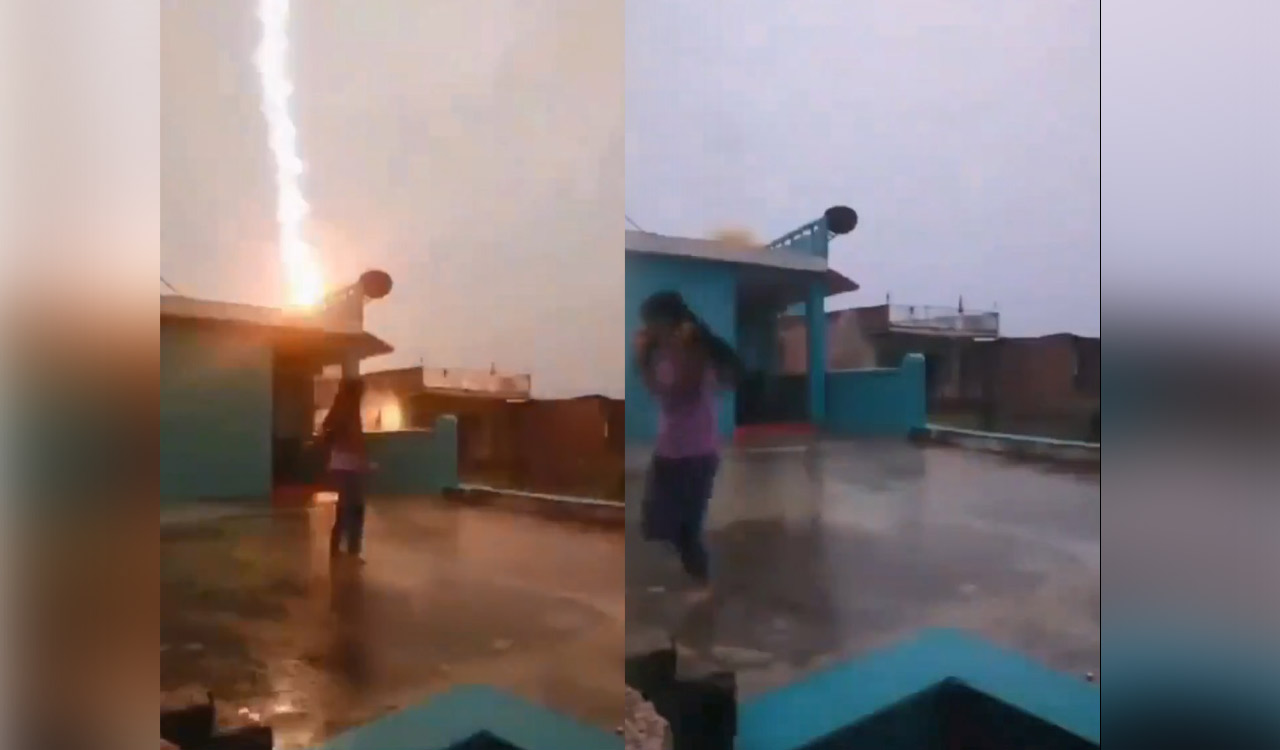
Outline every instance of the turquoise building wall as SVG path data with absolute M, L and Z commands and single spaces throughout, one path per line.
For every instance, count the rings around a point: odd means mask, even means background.
M 927 423 L 925 365 L 923 355 L 912 354 L 905 357 L 900 367 L 828 372 L 826 394 L 827 406 L 824 428 L 835 434 L 862 436 L 909 436 L 913 430 L 924 427 Z
M 737 343 L 736 299 L 737 291 L 737 272 L 732 264 L 673 257 L 627 253 L 625 270 L 626 340 L 628 362 L 625 396 L 626 438 L 628 442 L 649 443 L 656 438 L 657 414 L 656 406 L 631 363 L 631 343 L 640 327 L 639 307 L 645 298 L 658 291 L 671 290 L 679 292 L 699 316 L 719 335 L 732 345 Z M 727 438 L 732 435 L 735 424 L 735 405 L 733 393 L 726 393 L 721 401 L 719 413 L 721 434 Z
M 394 712 L 369 724 L 349 731 L 333 739 L 317 750 L 388 750 L 395 748 L 422 750 L 464 750 L 470 748 L 510 748 L 514 750 L 623 750 L 623 738 L 610 732 L 582 724 L 570 718 L 507 693 L 487 686 L 462 685 L 414 706 Z
M 378 467 L 369 477 L 369 493 L 383 495 L 413 495 L 436 494 L 459 486 L 457 419 L 450 414 L 437 419 L 431 430 L 414 430 L 368 433 L 366 437 L 370 460 Z
M 199 499 L 269 498 L 272 484 L 272 349 L 268 340 L 239 330 L 161 322 L 159 472 L 161 497 L 167 501 Z
M 747 700 L 740 706 L 738 750 L 843 750 L 847 748 L 892 748 L 925 750 L 938 747 L 1039 748 L 1046 750 L 1095 750 L 1100 747 L 1101 699 L 1099 687 L 1076 676 L 1057 672 L 1018 654 L 958 630 L 928 629 L 903 641 L 806 675 L 798 681 Z

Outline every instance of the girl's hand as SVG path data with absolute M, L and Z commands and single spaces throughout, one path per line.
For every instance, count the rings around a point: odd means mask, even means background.
M 633 341 L 633 346 L 634 352 L 637 356 L 641 356 L 651 347 L 653 340 L 652 336 L 647 329 L 642 328 L 636 332 Z
M 695 340 L 697 333 L 697 327 L 692 323 L 686 322 L 681 324 L 676 331 L 677 340 L 685 344 L 691 343 Z

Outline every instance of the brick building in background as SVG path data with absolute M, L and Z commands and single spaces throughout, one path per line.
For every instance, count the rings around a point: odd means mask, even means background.
M 392 431 L 404 429 L 428 429 L 443 412 L 435 414 L 429 419 L 410 413 L 410 401 L 423 394 L 500 400 L 511 399 L 526 400 L 531 397 L 531 375 L 500 373 L 494 368 L 487 370 L 470 370 L 463 368 L 429 368 L 414 366 L 361 373 L 365 386 L 365 397 L 363 406 L 364 428 L 369 432 Z M 330 406 L 337 391 L 338 375 L 332 371 L 316 379 L 315 387 L 316 421 L 317 427 Z
M 954 307 L 886 304 L 828 312 L 827 368 L 832 371 L 881 367 L 897 367 L 908 354 L 921 354 L 925 357 L 927 398 L 932 410 L 945 410 L 968 405 L 981 398 L 981 380 L 974 377 L 979 368 L 977 350 L 979 343 L 999 337 L 1000 315 L 993 311 L 966 310 L 962 303 Z M 790 374 L 803 373 L 807 360 L 807 344 L 803 334 L 804 324 L 797 316 L 786 316 L 780 325 L 783 372 Z
M 364 427 L 369 432 L 430 429 L 440 416 L 451 415 L 457 419 L 459 473 L 464 481 L 504 489 L 611 498 L 622 492 L 624 418 L 622 401 L 599 396 L 547 400 L 532 398 L 532 376 L 497 371 L 417 366 L 363 373 L 365 396 L 363 405 Z M 322 420 L 336 392 L 337 378 L 332 375 L 316 380 L 317 425 Z
M 506 398 L 490 394 L 425 390 L 408 399 L 409 424 L 430 424 L 441 415 L 452 414 L 458 419 L 459 471 L 465 481 L 497 488 L 621 500 L 624 456 L 624 417 L 622 400 L 595 395 L 563 399 Z
M 1004 338 L 980 344 L 981 360 L 989 369 L 985 374 L 990 379 L 982 388 L 987 394 L 980 405 L 980 426 L 991 430 L 1075 439 L 1096 439 L 1094 420 L 1100 409 L 1101 352 L 1100 338 L 1063 333 L 1033 338 Z
M 993 311 L 966 309 L 962 302 L 954 307 L 884 304 L 828 312 L 827 366 L 830 371 L 897 366 L 908 353 L 920 353 L 925 357 L 927 402 L 931 421 L 991 431 L 1038 435 L 1068 439 L 1100 439 L 1100 338 L 1064 334 L 1035 337 L 1000 337 L 1000 315 Z M 795 316 L 784 316 L 779 327 L 780 358 L 784 374 L 804 373 L 808 355 L 803 321 Z

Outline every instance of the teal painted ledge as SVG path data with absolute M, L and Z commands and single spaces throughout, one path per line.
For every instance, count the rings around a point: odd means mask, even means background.
M 912 431 L 912 437 L 919 440 L 1023 458 L 1032 458 L 1067 462 L 1092 463 L 1101 464 L 1101 444 L 1041 437 L 987 432 L 929 424 Z
M 433 698 L 420 705 L 397 712 L 339 736 L 316 750 L 622 750 L 623 738 L 601 730 L 580 724 L 566 717 L 487 686 L 462 686 Z
M 738 750 L 841 750 L 858 747 L 890 747 L 919 750 L 942 747 L 959 732 L 996 727 L 1001 734 L 1000 744 L 992 745 L 990 738 L 970 738 L 973 746 L 1032 746 L 1057 750 L 1100 747 L 1100 690 L 1081 678 L 1054 671 L 1024 657 L 958 631 L 941 629 L 924 631 L 911 640 L 831 668 L 745 703 L 741 711 Z

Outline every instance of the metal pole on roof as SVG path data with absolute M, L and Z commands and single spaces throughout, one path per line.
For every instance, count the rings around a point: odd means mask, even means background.
M 172 292 L 176 294 L 180 294 L 179 290 L 175 286 L 169 282 L 162 276 L 160 276 L 160 280 L 162 284 Z

